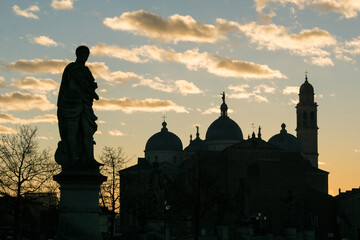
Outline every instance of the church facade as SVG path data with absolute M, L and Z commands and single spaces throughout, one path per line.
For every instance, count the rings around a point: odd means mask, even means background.
M 301 86 L 299 92 L 299 102 L 296 107 L 297 122 L 296 137 L 288 133 L 284 122 L 281 126 L 280 132 L 266 141 L 261 136 L 261 129 L 244 140 L 241 128 L 228 115 L 228 108 L 224 93 L 222 97 L 221 114 L 208 128 L 204 140 L 200 138 L 198 128 L 195 139 L 191 139 L 189 145 L 184 149 L 180 139 L 167 129 L 167 123 L 163 121 L 161 131 L 150 137 L 145 146 L 145 158 L 139 158 L 137 164 L 120 171 L 120 211 L 121 227 L 125 238 L 132 239 L 217 239 L 221 240 L 244 239 L 329 239 L 328 236 L 336 236 L 336 205 L 332 196 L 328 195 L 328 172 L 318 168 L 318 142 L 317 105 L 314 99 L 314 90 L 306 76 L 305 81 Z

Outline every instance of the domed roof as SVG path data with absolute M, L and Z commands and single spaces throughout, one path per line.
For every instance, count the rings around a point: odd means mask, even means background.
M 193 141 L 192 139 L 192 135 L 190 135 L 190 144 L 183 150 L 188 151 L 199 151 L 203 150 L 203 151 L 207 150 L 207 146 L 204 140 L 200 139 L 199 134 L 199 128 L 200 127 L 196 126 L 197 130 L 196 137 Z
M 182 151 L 183 147 L 182 143 L 179 137 L 177 136 L 173 133 L 168 131 L 166 127 L 167 123 L 164 121 L 162 124 L 163 127 L 160 132 L 157 133 L 150 137 L 147 142 L 145 147 L 145 151 L 175 151 Z
M 268 140 L 268 143 L 272 144 L 282 149 L 282 150 L 294 152 L 302 152 L 302 148 L 300 143 L 298 139 L 294 136 L 291 134 L 287 133 L 286 126 L 284 123 L 281 126 L 282 128 L 279 134 L 277 134 L 272 137 Z
M 206 139 L 207 141 L 212 140 L 234 140 L 239 141 L 243 140 L 243 135 L 241 130 L 237 123 L 231 119 L 227 116 L 227 110 L 228 108 L 225 102 L 225 94 L 224 92 L 222 96 L 223 102 L 220 109 L 221 109 L 221 116 L 212 123 L 207 130 L 206 135 Z
M 299 94 L 302 95 L 314 95 L 314 90 L 313 86 L 308 82 L 307 74 L 305 77 L 305 81 L 300 87 L 300 89 Z

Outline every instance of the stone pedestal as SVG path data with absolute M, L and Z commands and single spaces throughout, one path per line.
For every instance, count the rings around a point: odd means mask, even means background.
M 53 177 L 60 185 L 60 192 L 61 190 L 59 209 L 59 216 L 58 227 L 56 235 L 56 240 L 101 240 L 102 238 L 99 229 L 99 214 L 100 210 L 99 205 L 99 194 L 100 186 L 106 179 L 106 177 L 100 174 L 98 170 L 96 171 L 79 171 L 63 172 Z

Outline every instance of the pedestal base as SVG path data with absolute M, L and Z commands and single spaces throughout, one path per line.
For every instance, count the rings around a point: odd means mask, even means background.
M 59 209 L 59 219 L 56 240 L 101 240 L 102 238 L 99 229 L 99 214 L 100 210 L 99 205 L 99 192 L 101 183 L 105 181 L 106 177 L 102 175 L 97 171 L 91 172 L 81 172 L 79 171 L 75 172 L 71 172 L 61 173 L 53 177 L 60 185 L 60 192 L 61 190 Z

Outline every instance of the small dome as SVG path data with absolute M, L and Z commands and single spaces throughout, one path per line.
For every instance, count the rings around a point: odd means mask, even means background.
M 286 126 L 284 123 L 281 126 L 282 128 L 279 134 L 277 134 L 272 137 L 268 140 L 268 143 L 272 144 L 282 149 L 282 150 L 294 152 L 302 152 L 302 148 L 300 143 L 298 139 L 294 136 L 291 134 L 287 133 Z
M 150 137 L 147 142 L 145 147 L 145 151 L 182 151 L 183 147 L 182 142 L 181 142 L 180 138 L 173 133 L 168 131 L 166 127 L 167 123 L 165 121 L 162 123 L 163 127 L 160 132 L 157 133 Z
M 200 139 L 199 134 L 199 128 L 198 126 L 196 127 L 197 129 L 196 137 L 193 141 L 192 139 L 192 135 L 190 135 L 190 143 L 184 150 L 188 152 L 191 151 L 203 151 L 207 150 L 207 146 L 204 140 Z
M 314 89 L 312 85 L 308 82 L 308 79 L 306 75 L 305 80 L 305 81 L 300 87 L 300 89 L 299 94 L 302 95 L 314 95 Z

